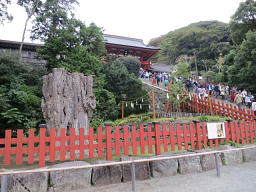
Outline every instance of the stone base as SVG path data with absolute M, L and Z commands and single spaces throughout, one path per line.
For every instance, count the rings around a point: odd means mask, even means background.
M 204 155 L 200 156 L 201 165 L 202 167 L 202 171 L 206 171 L 211 170 L 216 168 L 215 155 L 216 154 L 207 154 L 209 155 Z M 210 149 L 201 149 L 203 150 L 198 150 L 194 152 L 201 153 L 214 151 Z M 222 164 L 221 159 L 219 155 L 218 156 L 218 162 L 221 167 Z
M 239 164 L 243 162 L 243 158 L 242 151 L 231 151 L 229 152 L 224 152 L 220 154 L 221 159 L 223 164 L 226 165 L 230 165 Z M 224 150 L 233 149 L 236 148 L 231 146 L 225 145 L 218 147 L 218 150 Z
M 93 168 L 92 173 L 92 184 L 96 186 L 106 185 L 111 184 L 117 183 L 121 183 L 122 177 L 122 170 L 121 165 L 115 165 L 113 166 L 109 166 Z M 96 164 L 110 163 L 110 161 L 97 161 Z
M 12 175 L 8 175 L 7 178 L 7 191 L 10 192 L 26 192 L 31 191 L 42 192 L 46 192 L 48 187 L 48 179 L 49 173 L 45 172 L 40 172 L 42 173 L 36 173 Z M 0 190 L 1 188 L 1 182 L 0 183 Z M 7 170 L 10 171 L 12 170 Z M 0 179 L 1 180 L 1 176 Z
M 200 161 L 200 157 L 198 156 L 194 156 L 196 157 L 187 157 L 178 159 L 179 166 L 178 171 L 181 174 L 186 174 L 191 173 L 200 172 L 202 171 L 202 167 Z M 191 153 L 185 153 L 188 154 L 193 154 Z
M 171 160 L 167 160 L 153 161 L 149 162 L 151 172 L 151 176 L 157 178 L 161 177 L 165 177 L 177 175 L 178 167 L 178 160 L 176 159 L 169 159 Z M 155 157 L 159 157 L 174 156 L 171 154 L 166 154 L 168 155 L 163 155 L 157 156 Z
M 141 163 L 137 163 L 135 164 L 135 168 L 136 180 L 143 180 L 150 179 L 150 171 L 149 162 L 143 162 Z M 131 164 L 126 164 L 122 165 L 122 168 L 123 182 L 131 181 Z M 126 161 L 134 159 L 142 159 L 138 157 L 121 157 L 121 161 Z
M 91 185 L 91 175 L 92 169 L 90 168 L 88 169 L 68 170 L 62 171 L 50 172 L 50 186 L 48 187 L 53 188 L 53 192 L 61 192 L 79 189 L 87 189 L 92 186 Z M 52 166 L 52 168 L 70 167 L 77 166 L 89 165 L 88 163 L 81 161 L 74 161 L 72 162 L 68 162 Z
M 247 162 L 252 161 L 256 161 L 256 148 L 251 148 L 253 149 L 248 149 L 242 150 L 243 158 L 244 161 Z

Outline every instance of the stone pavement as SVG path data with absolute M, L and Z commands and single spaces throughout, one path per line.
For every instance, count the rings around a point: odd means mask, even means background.
M 137 192 L 256 192 L 256 161 L 230 166 L 222 166 L 220 169 L 221 176 L 219 177 L 216 176 L 216 170 L 192 174 L 184 175 L 179 175 L 161 178 L 156 178 L 148 180 L 140 181 L 136 181 L 136 188 Z M 88 191 L 92 192 L 118 192 L 120 191 L 125 192 L 131 191 L 132 183 L 128 182 L 124 183 L 103 186 L 101 187 L 94 187 Z M 87 190 L 76 190 L 70 192 L 84 192 Z

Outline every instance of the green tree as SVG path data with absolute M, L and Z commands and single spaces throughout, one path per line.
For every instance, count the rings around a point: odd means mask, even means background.
M 27 130 L 31 128 L 38 128 L 38 124 L 42 122 L 43 120 L 40 104 L 42 94 L 41 90 L 42 80 L 42 76 L 45 72 L 44 68 L 41 69 L 32 67 L 23 63 L 21 63 L 17 60 L 10 56 L 1 56 L 0 59 L 0 125 L 3 129 L 0 129 L 0 137 L 4 137 L 4 131 L 7 129 L 11 129 L 15 135 L 17 129 L 23 129 L 26 134 Z
M 137 76 L 138 76 L 140 67 L 141 66 L 140 61 L 136 58 L 131 56 L 127 56 L 125 57 L 120 57 L 118 60 L 125 65 L 129 73 L 133 73 Z
M 190 77 L 190 72 L 188 64 L 187 64 L 183 62 L 181 63 L 179 63 L 177 67 L 177 72 L 175 72 L 175 76 L 179 77 L 183 77 L 181 78 L 186 79 Z
M 43 4 L 43 5 L 38 8 L 38 10 L 35 15 L 35 19 L 33 20 L 33 24 L 32 28 L 31 35 L 32 40 L 38 39 L 44 42 L 46 39 L 53 38 L 57 37 L 58 31 L 66 27 L 69 20 L 73 15 L 74 6 L 78 4 L 76 0 L 46 0 Z
M 183 81 L 178 81 L 178 82 L 173 84 L 169 84 L 169 90 L 170 90 L 168 94 L 169 98 L 169 101 L 174 107 L 173 111 L 174 110 L 178 112 L 182 111 L 181 110 L 181 104 L 183 104 L 187 102 L 188 96 L 182 96 L 184 95 L 186 91 L 184 86 L 182 82 Z
M 246 34 L 246 38 L 242 43 L 237 49 L 235 58 L 234 59 L 234 65 L 232 65 L 229 69 L 229 78 L 232 84 L 234 84 L 240 87 L 241 88 L 246 88 L 252 91 L 256 90 L 255 78 L 256 72 L 256 32 L 252 32 L 250 31 Z
M 233 41 L 238 45 L 242 43 L 242 42 L 246 37 L 246 33 L 249 31 L 255 31 L 256 29 L 256 2 L 253 0 L 246 0 L 245 2 L 241 2 L 240 5 L 233 16 L 231 18 L 230 24 L 231 34 Z
M 11 0 L 2 0 L 0 3 L 0 24 L 2 24 L 6 21 L 10 21 L 14 18 L 8 13 L 8 6 L 11 2 Z
M 140 100 L 144 97 L 144 102 L 147 103 L 148 95 L 147 96 L 147 91 L 142 88 L 142 84 L 140 80 L 133 74 L 129 74 L 127 70 L 127 69 L 123 63 L 121 63 L 119 59 L 105 63 L 103 69 L 104 69 L 104 73 L 106 76 L 106 83 L 104 87 L 106 89 L 113 93 L 115 96 L 117 105 L 119 106 L 119 116 L 120 118 L 121 106 L 121 102 L 122 100 L 131 101 L 135 102 L 136 100 Z M 143 105 L 143 106 L 142 110 L 138 104 L 134 109 L 129 107 L 125 109 L 127 110 L 126 111 L 125 115 L 128 115 L 132 113 L 140 113 L 148 111 L 148 107 Z M 122 94 L 126 96 L 126 99 L 122 98 Z
M 221 52 L 217 60 L 217 65 L 216 65 L 219 72 L 220 73 L 223 67 L 224 59 L 222 56 L 222 54 Z
M 208 82 L 215 82 L 216 78 L 216 73 L 212 71 L 207 71 L 209 72 L 206 72 L 203 76 L 207 83 Z

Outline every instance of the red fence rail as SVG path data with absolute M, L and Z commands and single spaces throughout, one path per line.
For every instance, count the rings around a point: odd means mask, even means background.
M 255 120 L 256 116 L 254 115 L 254 111 L 252 110 L 238 108 L 237 106 L 230 103 L 227 103 L 223 101 L 219 101 L 211 98 L 200 98 L 196 95 L 193 95 L 191 98 L 188 103 L 188 109 L 194 112 L 199 113 L 208 113 L 213 115 L 217 115 L 221 117 L 225 117 L 226 116 L 230 117 L 235 120 L 241 120 L 250 121 Z
M 187 149 L 198 149 L 216 146 L 225 141 L 230 141 L 243 144 L 246 143 L 254 143 L 256 138 L 256 121 L 248 121 L 239 123 L 230 121 L 225 123 L 226 139 L 208 139 L 207 134 L 206 123 L 201 123 L 197 122 L 188 124 L 172 124 L 168 125 L 156 123 L 152 125 L 141 125 L 138 127 L 134 126 L 114 127 L 107 125 L 103 128 L 99 127 L 96 134 L 93 128 L 89 128 L 89 133 L 85 136 L 83 127 L 79 129 L 79 134 L 76 136 L 74 127 L 70 129 L 70 135 L 67 136 L 66 129 L 62 128 L 58 137 L 54 128 L 50 130 L 50 136 L 46 136 L 46 128 L 41 128 L 39 137 L 34 135 L 34 130 L 30 128 L 28 137 L 23 137 L 23 130 L 17 130 L 17 138 L 12 138 L 11 130 L 6 130 L 4 139 L 0 139 L 0 158 L 2 155 L 5 167 L 11 165 L 11 156 L 16 156 L 16 164 L 21 165 L 26 157 L 27 164 L 33 164 L 35 161 L 34 155 L 38 155 L 39 167 L 43 167 L 47 161 L 52 162 L 58 161 L 75 160 L 75 154 L 79 154 L 79 159 L 83 160 L 86 158 L 101 158 L 106 157 L 107 160 L 111 161 L 113 156 L 129 155 L 145 154 L 147 149 L 147 153 L 155 153 L 157 156 L 164 152 Z M 55 156 L 58 152 L 58 157 Z

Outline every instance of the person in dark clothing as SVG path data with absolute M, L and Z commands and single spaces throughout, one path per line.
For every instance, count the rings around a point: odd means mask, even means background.
M 218 85 L 215 85 L 214 88 L 214 90 L 216 94 L 216 99 L 220 94 L 220 90 Z
M 159 83 L 161 80 L 161 78 L 159 74 L 156 75 L 157 85 L 159 85 Z

